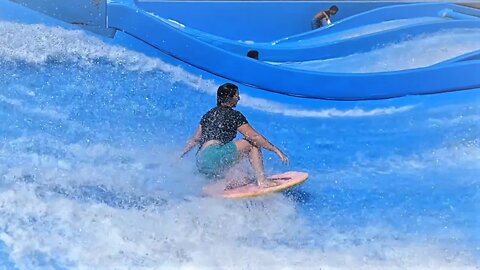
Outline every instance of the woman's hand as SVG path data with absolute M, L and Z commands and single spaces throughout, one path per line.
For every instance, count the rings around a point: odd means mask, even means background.
M 289 161 L 287 155 L 280 150 L 281 149 L 276 148 L 276 151 L 275 152 L 281 160 L 283 164 L 288 164 Z

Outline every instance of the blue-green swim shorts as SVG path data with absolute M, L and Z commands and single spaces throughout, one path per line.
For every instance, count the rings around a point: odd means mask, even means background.
M 223 177 L 226 170 L 232 166 L 238 159 L 238 155 L 236 146 L 233 141 L 223 145 L 212 145 L 207 147 L 199 152 L 198 153 L 196 159 L 196 164 L 199 171 L 209 177 L 217 178 L 218 177 Z

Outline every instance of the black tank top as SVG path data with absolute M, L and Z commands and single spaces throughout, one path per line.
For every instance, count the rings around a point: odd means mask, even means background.
M 237 129 L 242 125 L 248 123 L 248 122 L 244 115 L 238 111 L 228 107 L 217 106 L 206 113 L 201 119 L 200 123 L 202 127 L 202 136 L 200 142 L 202 146 L 206 141 L 213 140 L 219 140 L 223 145 L 231 141 L 235 138 L 237 133 Z

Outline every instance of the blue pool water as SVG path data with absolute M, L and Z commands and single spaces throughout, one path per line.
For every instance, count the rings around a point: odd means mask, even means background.
M 396 106 L 390 101 L 379 101 L 366 109 L 360 105 L 345 109 L 323 100 L 318 110 L 291 109 L 276 103 L 242 96 L 239 108 L 254 126 L 289 155 L 292 164 L 285 168 L 271 153 L 265 153 L 268 172 L 291 170 L 309 171 L 311 177 L 305 184 L 288 192 L 251 200 L 224 200 L 202 197 L 199 190 L 207 181 L 194 172 L 193 154 L 183 161 L 173 160 L 195 128 L 202 113 L 214 105 L 216 83 L 158 59 L 111 44 L 83 32 L 42 25 L 29 25 L 0 21 L 0 222 L 0 265 L 8 269 L 112 269 L 233 269 L 367 269 L 478 269 L 480 264 L 480 129 L 480 97 L 478 90 L 430 96 L 402 98 Z

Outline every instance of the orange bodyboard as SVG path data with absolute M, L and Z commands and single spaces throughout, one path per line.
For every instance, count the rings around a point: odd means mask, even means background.
M 308 179 L 308 173 L 302 172 L 292 171 L 274 175 L 267 178 L 271 181 L 275 182 L 277 185 L 271 187 L 263 188 L 259 187 L 256 183 L 252 183 L 245 185 L 229 189 L 225 189 L 226 183 L 225 181 L 212 184 L 207 186 L 203 188 L 204 193 L 210 196 L 218 197 L 231 198 L 244 198 L 255 197 L 265 195 L 270 193 L 282 191 L 290 188 L 300 184 L 304 182 Z

